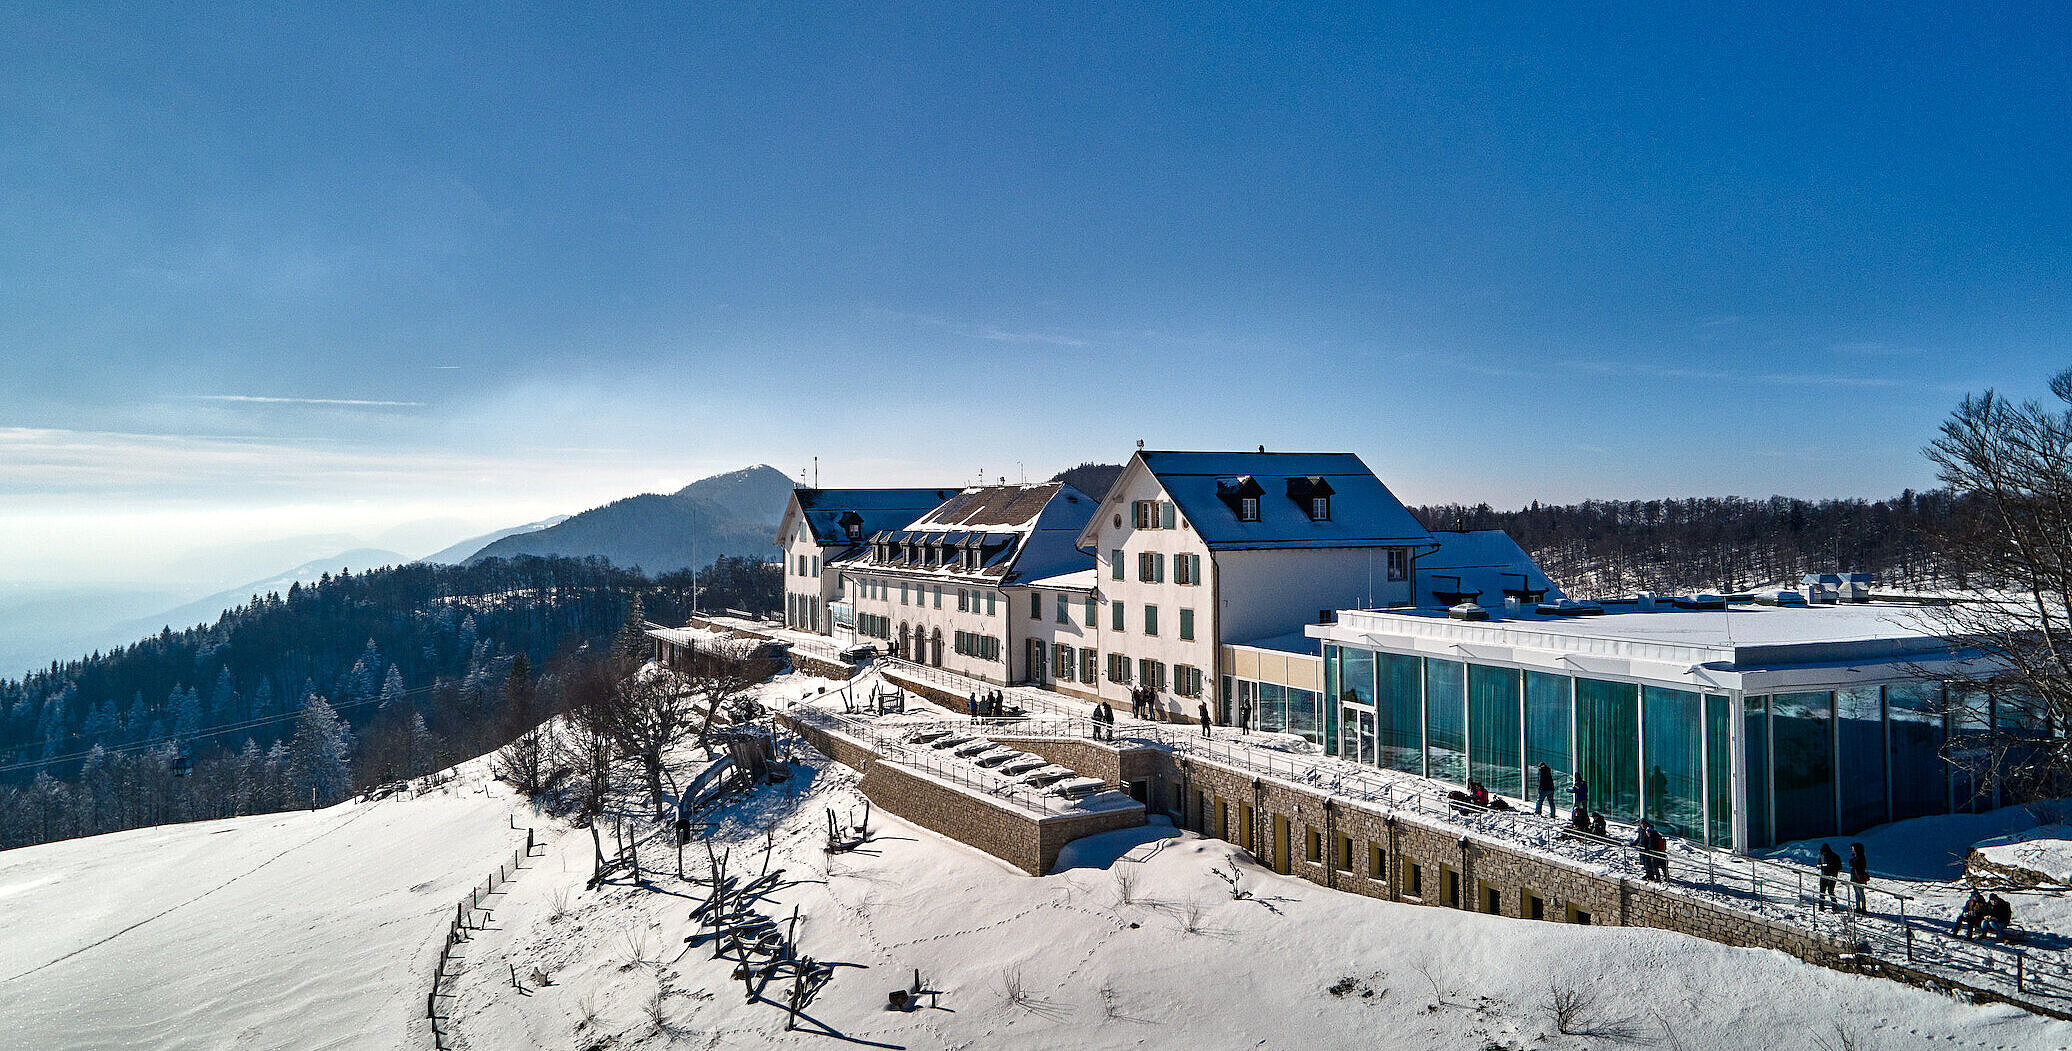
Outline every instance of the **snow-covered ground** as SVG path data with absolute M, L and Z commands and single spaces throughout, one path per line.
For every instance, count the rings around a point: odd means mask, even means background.
M 547 846 L 492 899 L 493 920 L 464 945 L 447 1009 L 453 1045 L 473 1049 L 835 1046 L 831 1033 L 870 1045 L 911 1048 L 1186 1047 L 1604 1047 L 1622 1042 L 1673 1048 L 2060 1048 L 2072 1045 L 2072 1026 L 2001 1006 L 1974 1006 L 1888 981 L 1839 974 L 1766 951 L 1733 949 L 1659 931 L 1534 923 L 1363 899 L 1262 871 L 1233 846 L 1157 825 L 1075 843 L 1052 876 L 1027 878 L 992 858 L 877 811 L 864 849 L 830 856 L 823 849 L 828 808 L 851 820 L 865 809 L 852 772 L 803 751 L 793 781 L 736 800 L 714 815 L 713 844 L 736 873 L 782 872 L 754 908 L 782 925 L 798 910 L 797 950 L 835 967 L 791 1034 L 773 1002 L 750 1002 L 707 944 L 687 945 L 702 888 L 675 876 L 676 855 L 650 826 L 639 851 L 652 885 L 584 887 L 592 868 L 589 833 L 549 827 L 471 765 L 453 791 L 421 797 L 118 834 L 0 853 L 0 1046 L 44 1049 L 127 1047 L 400 1048 L 432 1046 L 422 1008 L 453 905 L 522 839 L 506 819 L 540 827 Z M 763 690 L 766 703 L 811 696 L 830 683 L 788 675 Z M 930 991 L 917 1011 L 887 1011 L 887 993 L 910 986 L 917 967 Z M 1585 999 L 1565 1036 L 1547 1004 L 1559 991 Z M 1236 865 L 1246 897 L 1235 898 L 1218 873 Z M 684 856 L 694 878 L 706 868 L 702 844 Z M 697 759 L 679 756 L 679 783 L 696 774 Z
M 128 1048 L 397 1048 L 430 1045 L 424 1009 L 428 978 L 457 901 L 524 840 L 507 819 L 539 822 L 501 786 L 489 782 L 480 762 L 464 765 L 457 780 L 420 798 L 344 803 L 326 809 L 158 827 L 0 852 L 0 1047 L 43 1050 Z
M 2001 1006 L 1976 1007 L 1883 980 L 1841 975 L 1765 951 L 1732 949 L 1657 931 L 1534 923 L 1354 898 L 1260 870 L 1232 846 L 1159 825 L 1080 841 L 1046 878 L 1021 877 L 996 860 L 880 813 L 866 849 L 830 857 L 823 850 L 826 808 L 853 817 L 864 803 L 846 769 L 809 757 L 790 786 L 772 787 L 724 812 L 713 843 L 745 875 L 782 870 L 782 880 L 756 908 L 782 925 L 798 910 L 798 952 L 837 966 L 796 1032 L 785 1032 L 781 986 L 752 1002 L 699 934 L 690 914 L 704 896 L 697 883 L 674 878 L 674 854 L 653 845 L 643 856 L 668 870 L 650 890 L 619 884 L 583 891 L 589 842 L 568 837 L 538 875 L 516 879 L 494 930 L 475 939 L 452 1023 L 463 1047 L 780 1047 L 828 1045 L 830 1032 L 869 1046 L 918 1048 L 1181 1047 L 1599 1047 L 1618 1033 L 1640 1046 L 1700 1048 L 1845 1046 L 1870 1047 L 2046 1048 L 2072 1044 L 2072 1027 Z M 1559 989 L 1590 1001 L 1563 1036 L 1548 1005 Z M 887 993 L 910 987 L 917 967 L 928 990 L 918 1011 L 888 1011 Z M 1236 865 L 1246 897 L 1236 899 L 1216 872 Z M 705 867 L 700 847 L 687 863 L 695 878 Z M 514 964 L 528 989 L 510 985 Z

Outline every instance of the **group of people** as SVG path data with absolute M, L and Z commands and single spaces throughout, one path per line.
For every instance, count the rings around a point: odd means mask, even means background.
M 982 695 L 977 692 L 972 692 L 967 699 L 968 713 L 971 718 L 985 717 L 989 718 L 1001 716 L 1004 703 L 1004 694 L 998 690 L 991 690 Z
M 1141 684 L 1133 687 L 1130 692 L 1133 718 L 1150 719 L 1154 717 L 1156 708 L 1156 691 L 1150 686 Z
M 1452 791 L 1447 795 L 1456 810 L 1465 812 L 1469 806 L 1486 810 L 1507 811 L 1513 809 L 1508 801 L 1500 796 L 1493 797 L 1486 787 L 1479 780 L 1469 779 L 1466 791 Z
M 1114 728 L 1116 721 L 1116 715 L 1112 707 L 1104 700 L 1097 705 L 1092 713 L 1093 735 L 1094 740 L 1114 740 Z
M 1822 843 L 1819 856 L 1819 894 L 1815 909 L 1831 908 L 1839 912 L 1842 907 L 1836 893 L 1837 885 L 1843 863 L 1838 853 L 1828 843 Z M 1853 911 L 1866 914 L 1866 886 L 1869 876 L 1864 844 L 1851 843 L 1849 869 L 1853 892 Z
M 2012 905 L 1996 893 L 1984 896 L 1974 889 L 1953 927 L 1953 933 L 1962 933 L 1969 939 L 1982 930 L 1986 933 L 1996 935 L 2003 940 L 2008 938 L 2012 922 Z

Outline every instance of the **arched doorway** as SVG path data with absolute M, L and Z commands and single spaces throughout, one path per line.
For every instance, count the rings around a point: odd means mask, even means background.
M 930 641 L 930 659 L 929 663 L 936 667 L 941 667 L 943 662 L 943 635 L 938 627 L 933 632 Z
M 909 646 L 910 632 L 909 625 L 902 621 L 898 630 L 898 640 L 895 652 L 897 656 L 903 659 L 909 658 L 910 651 Z

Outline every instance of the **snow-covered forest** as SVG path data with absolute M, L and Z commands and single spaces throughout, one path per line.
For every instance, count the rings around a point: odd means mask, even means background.
M 565 685 L 579 673 L 585 646 L 613 635 L 637 593 L 653 616 L 677 622 L 691 610 L 691 574 L 677 573 L 655 579 L 596 560 L 523 558 L 460 567 L 417 564 L 327 577 L 314 585 L 259 597 L 210 625 L 162 633 L 116 651 L 67 662 L 0 685 L 0 848 L 176 821 L 223 817 L 329 802 L 351 791 L 430 772 L 500 746 L 564 704 Z M 761 611 L 775 609 L 780 582 L 773 566 L 725 557 L 696 576 L 701 604 Z

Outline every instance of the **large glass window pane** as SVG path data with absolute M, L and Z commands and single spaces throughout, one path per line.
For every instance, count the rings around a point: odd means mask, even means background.
M 1705 699 L 1706 718 L 1707 792 L 1708 811 L 1707 824 L 1707 843 L 1718 846 L 1731 846 L 1732 837 L 1731 724 L 1731 706 L 1729 697 L 1709 694 Z
M 1292 732 L 1288 724 L 1288 714 L 1285 699 L 1285 688 L 1277 684 L 1260 683 L 1257 687 L 1262 726 L 1274 732 Z
M 1953 809 L 1958 812 L 1973 812 L 1991 809 L 1993 805 L 1993 787 L 1990 780 L 1992 757 L 1984 742 L 1991 726 L 1991 698 L 1982 692 L 1953 685 L 1950 689 L 1951 738 L 1949 747 Z
M 1323 650 L 1324 692 L 1328 696 L 1336 699 L 1341 698 L 1341 675 L 1342 649 L 1334 645 L 1326 645 Z
M 1777 694 L 1772 697 L 1772 732 L 1774 832 L 1779 842 L 1836 834 L 1834 762 L 1832 751 L 1832 694 L 1826 692 Z
M 1335 754 L 1338 749 L 1339 723 L 1338 714 L 1340 706 L 1335 704 L 1324 705 L 1323 718 L 1322 739 L 1319 743 L 1327 754 Z
M 1880 686 L 1846 688 L 1836 691 L 1837 774 L 1840 792 L 1839 833 L 1846 834 L 1887 821 L 1884 724 Z
M 1423 683 L 1422 663 L 1419 658 L 1383 652 L 1377 655 L 1378 679 L 1381 723 L 1380 736 L 1380 762 L 1383 767 L 1411 773 L 1423 773 L 1423 749 L 1422 702 Z
M 1545 762 L 1552 771 L 1558 791 L 1569 787 L 1574 769 L 1570 749 L 1572 711 L 1571 680 L 1566 676 L 1529 671 L 1524 674 L 1526 717 L 1526 783 L 1528 790 L 1536 793 L 1538 764 Z
M 1317 712 L 1321 696 L 1316 692 L 1289 687 L 1284 690 L 1285 698 L 1283 705 L 1287 732 L 1299 735 L 1313 743 L 1321 743 Z
M 1470 665 L 1468 669 L 1471 756 L 1470 776 L 1479 781 L 1492 793 L 1522 798 L 1524 794 L 1521 773 L 1521 695 L 1520 672 L 1516 670 Z
M 1589 785 L 1592 810 L 1629 820 L 1639 817 L 1639 689 L 1638 685 L 1578 678 L 1576 682 L 1576 731 L 1579 768 Z
M 1892 684 L 1886 688 L 1889 723 L 1893 816 L 1895 820 L 1946 813 L 1949 806 L 1948 767 L 1943 757 L 1946 735 L 1942 684 L 1930 682 Z
M 1371 706 L 1375 703 L 1375 686 L 1374 681 L 1375 655 L 1372 651 L 1346 648 L 1340 651 L 1340 679 L 1338 696 L 1341 701 Z
M 1425 732 L 1427 777 L 1464 785 L 1466 778 L 1466 728 L 1465 665 L 1460 662 L 1426 658 Z
M 1696 839 L 1703 835 L 1703 774 L 1701 696 L 1695 692 L 1649 686 L 1643 689 L 1644 762 L 1643 803 L 1647 815 L 1666 832 Z
M 1769 745 L 1768 696 L 1749 696 L 1744 699 L 1745 721 L 1744 744 L 1744 779 L 1747 811 L 1746 826 L 1750 849 L 1768 847 L 1774 843 L 1769 817 L 1769 793 L 1771 766 Z
M 2008 751 L 1998 766 L 2004 778 L 2000 786 L 1999 804 L 2006 805 L 2040 798 L 2048 791 L 2047 756 L 2042 738 L 2047 737 L 2049 722 L 2044 705 L 2034 697 L 2021 694 L 2007 693 L 1995 697 L 1994 708 L 1995 725 Z

